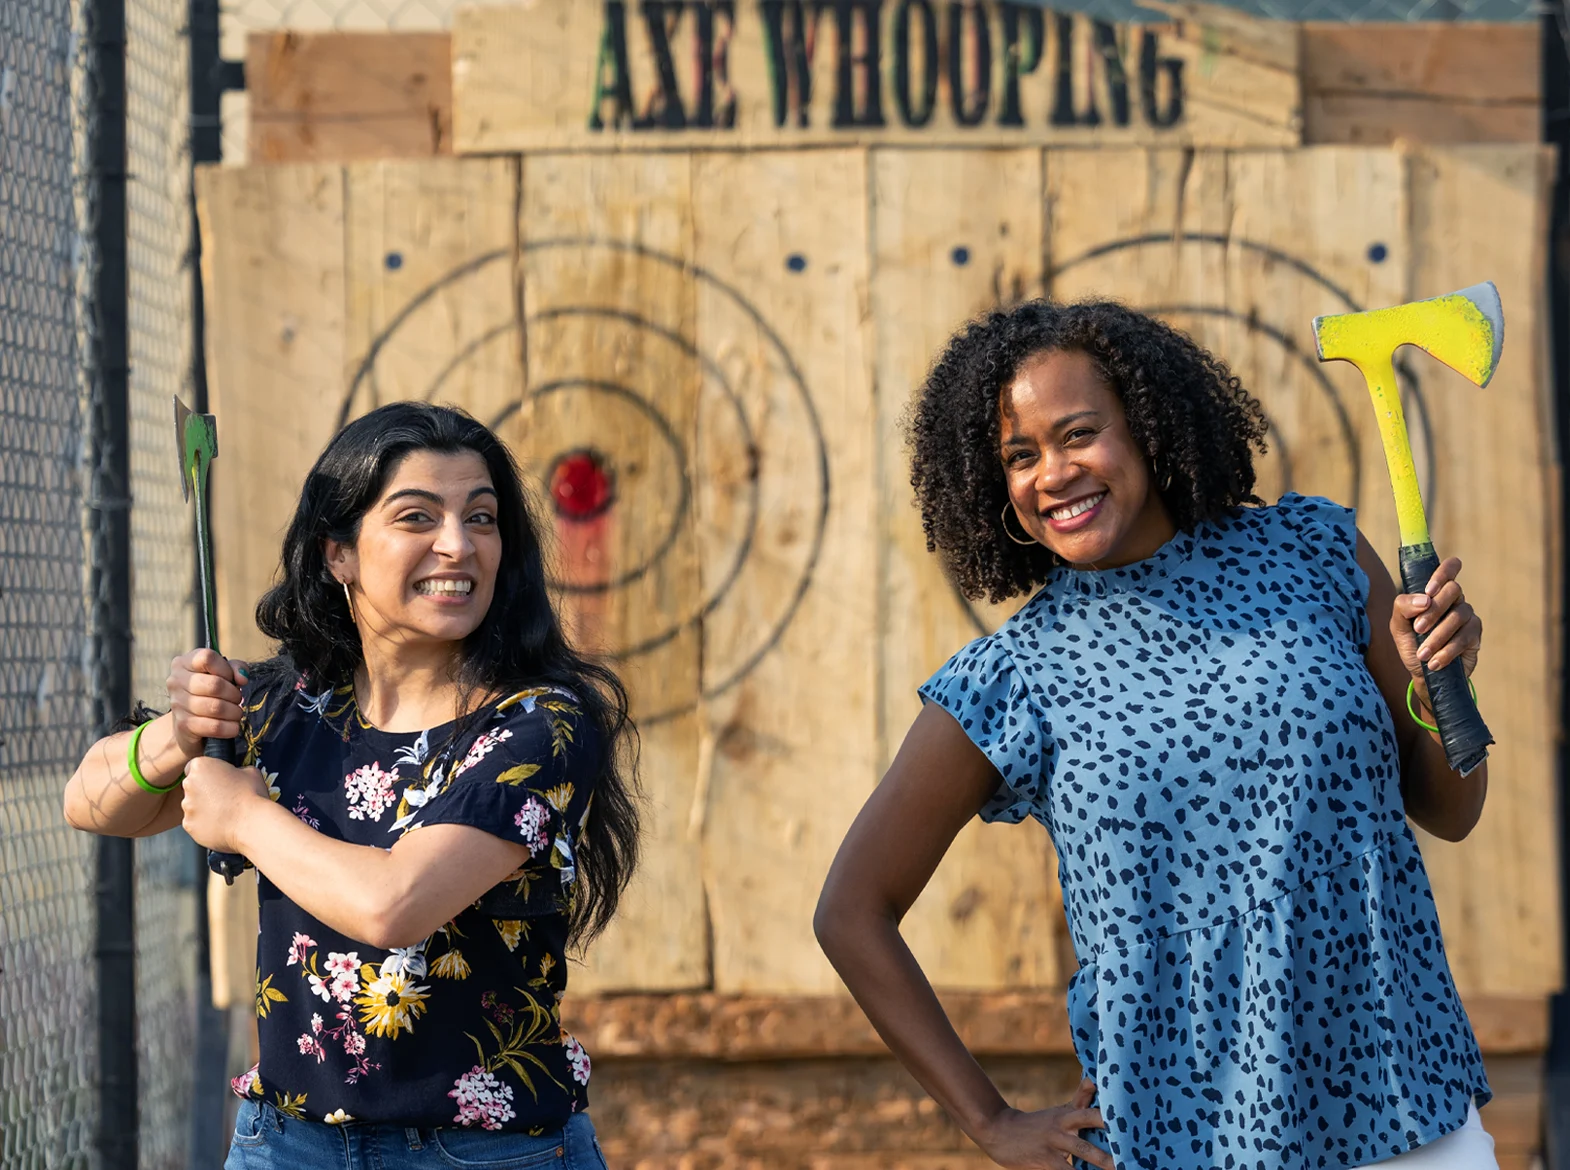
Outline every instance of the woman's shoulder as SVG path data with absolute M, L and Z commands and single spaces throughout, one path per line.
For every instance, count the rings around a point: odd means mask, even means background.
M 1286 492 L 1273 504 L 1234 508 L 1224 516 L 1206 525 L 1217 538 L 1241 537 L 1272 546 L 1287 544 L 1297 546 L 1316 555 L 1346 552 L 1355 553 L 1357 534 L 1356 511 L 1325 497 Z M 1203 546 L 1206 532 L 1197 532 Z
M 587 723 L 585 704 L 576 690 L 561 685 L 533 685 L 510 691 L 489 703 L 491 723 L 498 726 L 559 722 L 578 724 Z
M 1014 618 L 995 631 L 978 637 L 958 649 L 917 691 L 923 698 L 937 701 L 951 708 L 957 702 L 979 702 L 985 697 L 1008 692 L 1014 688 L 1018 673 L 1010 642 L 1010 632 Z
M 505 755 L 522 759 L 547 751 L 553 756 L 573 756 L 598 746 L 599 732 L 597 725 L 579 691 L 565 686 L 541 684 L 510 691 L 486 704 L 466 753 L 471 756 L 476 750 L 487 751 L 505 745 Z
M 1231 518 L 1233 524 L 1263 528 L 1284 528 L 1296 531 L 1306 527 L 1355 528 L 1355 510 L 1326 497 L 1309 495 L 1290 491 L 1285 493 L 1273 504 L 1234 509 Z

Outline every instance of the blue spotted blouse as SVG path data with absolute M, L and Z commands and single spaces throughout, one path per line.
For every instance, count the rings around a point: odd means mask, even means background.
M 1270 1167 L 1274 1170 L 1360 1166 L 1414 1149 L 1462 1126 L 1470 1100 L 1490 1097 L 1480 1053 L 1448 968 L 1426 871 L 1403 810 L 1392 716 L 1363 661 L 1370 635 L 1353 513 L 1326 500 L 1287 494 L 1277 506 L 1240 510 L 1176 536 L 1148 560 L 1102 572 L 1061 570 L 1002 628 L 962 649 L 920 691 L 952 714 L 998 769 L 1002 781 L 981 815 L 987 821 L 1040 820 L 1056 845 L 1064 900 L 1079 965 L 1068 986 L 1068 1011 L 1077 1054 L 1096 1087 L 1107 1129 L 1084 1135 L 1112 1153 L 1120 1170 Z

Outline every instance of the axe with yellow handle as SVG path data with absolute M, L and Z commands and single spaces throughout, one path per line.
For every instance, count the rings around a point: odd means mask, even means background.
M 1431 541 L 1412 456 L 1393 361 L 1394 351 L 1404 345 L 1418 346 L 1482 388 L 1488 384 L 1498 364 L 1505 329 L 1497 287 L 1489 281 L 1444 296 L 1371 311 L 1317 317 L 1313 324 L 1320 361 L 1346 360 L 1361 370 L 1370 392 L 1391 477 L 1402 544 L 1398 557 L 1404 593 L 1422 593 L 1441 562 Z M 1424 670 L 1429 697 L 1449 765 L 1464 775 L 1482 763 L 1493 740 L 1471 696 L 1462 662 L 1458 658 L 1439 671 Z

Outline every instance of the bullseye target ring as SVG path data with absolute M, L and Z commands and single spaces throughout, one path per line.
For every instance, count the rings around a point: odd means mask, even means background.
M 625 665 L 661 653 L 686 631 L 708 623 L 701 638 L 700 698 L 716 697 L 742 681 L 777 644 L 799 608 L 820 556 L 828 514 L 828 453 L 812 397 L 791 352 L 752 304 L 730 285 L 696 264 L 634 244 L 590 237 L 532 241 L 520 249 L 524 263 L 550 261 L 552 303 L 530 312 L 525 322 L 530 385 L 489 374 L 480 401 L 473 401 L 475 370 L 517 369 L 516 363 L 495 360 L 519 346 L 517 319 L 509 310 L 456 330 L 440 308 L 444 293 L 514 261 L 511 250 L 488 252 L 457 266 L 415 294 L 366 349 L 343 404 L 341 422 L 383 401 L 385 384 L 397 384 L 396 397 L 464 401 L 511 445 L 537 499 L 543 502 L 567 552 L 555 560 L 552 586 L 561 598 L 635 607 L 638 619 L 601 651 Z M 696 286 L 704 327 L 661 317 L 659 298 L 629 307 L 621 290 L 648 282 L 669 289 L 673 275 Z M 640 723 L 660 722 L 692 709 L 697 699 L 668 702 L 647 693 L 639 704 Z M 399 351 L 417 351 L 428 373 L 418 385 L 380 372 Z M 621 287 L 573 287 L 575 277 L 609 258 Z M 598 546 L 582 534 L 613 531 L 616 556 L 595 560 Z M 782 541 L 768 526 L 784 514 L 790 535 Z M 428 354 L 433 337 L 443 337 L 441 355 Z

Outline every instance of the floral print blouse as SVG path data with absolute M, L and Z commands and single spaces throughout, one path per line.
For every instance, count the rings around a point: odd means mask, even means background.
M 390 848 L 404 835 L 434 824 L 464 824 L 527 846 L 529 859 L 522 868 L 421 943 L 384 952 L 324 926 L 259 876 L 260 920 L 255 1001 L 260 1037 L 260 1064 L 234 1082 L 236 1093 L 268 1102 L 286 1116 L 333 1124 L 349 1122 L 532 1132 L 558 1128 L 587 1104 L 590 1058 L 560 1024 L 576 842 L 589 812 L 592 781 L 603 745 L 571 693 L 545 688 L 524 690 L 495 704 L 455 738 L 456 723 L 408 734 L 379 731 L 361 718 L 350 686 L 315 690 L 303 679 L 289 692 L 286 684 L 249 684 L 245 693 L 245 764 L 261 769 L 273 798 L 321 834 L 359 845 Z

